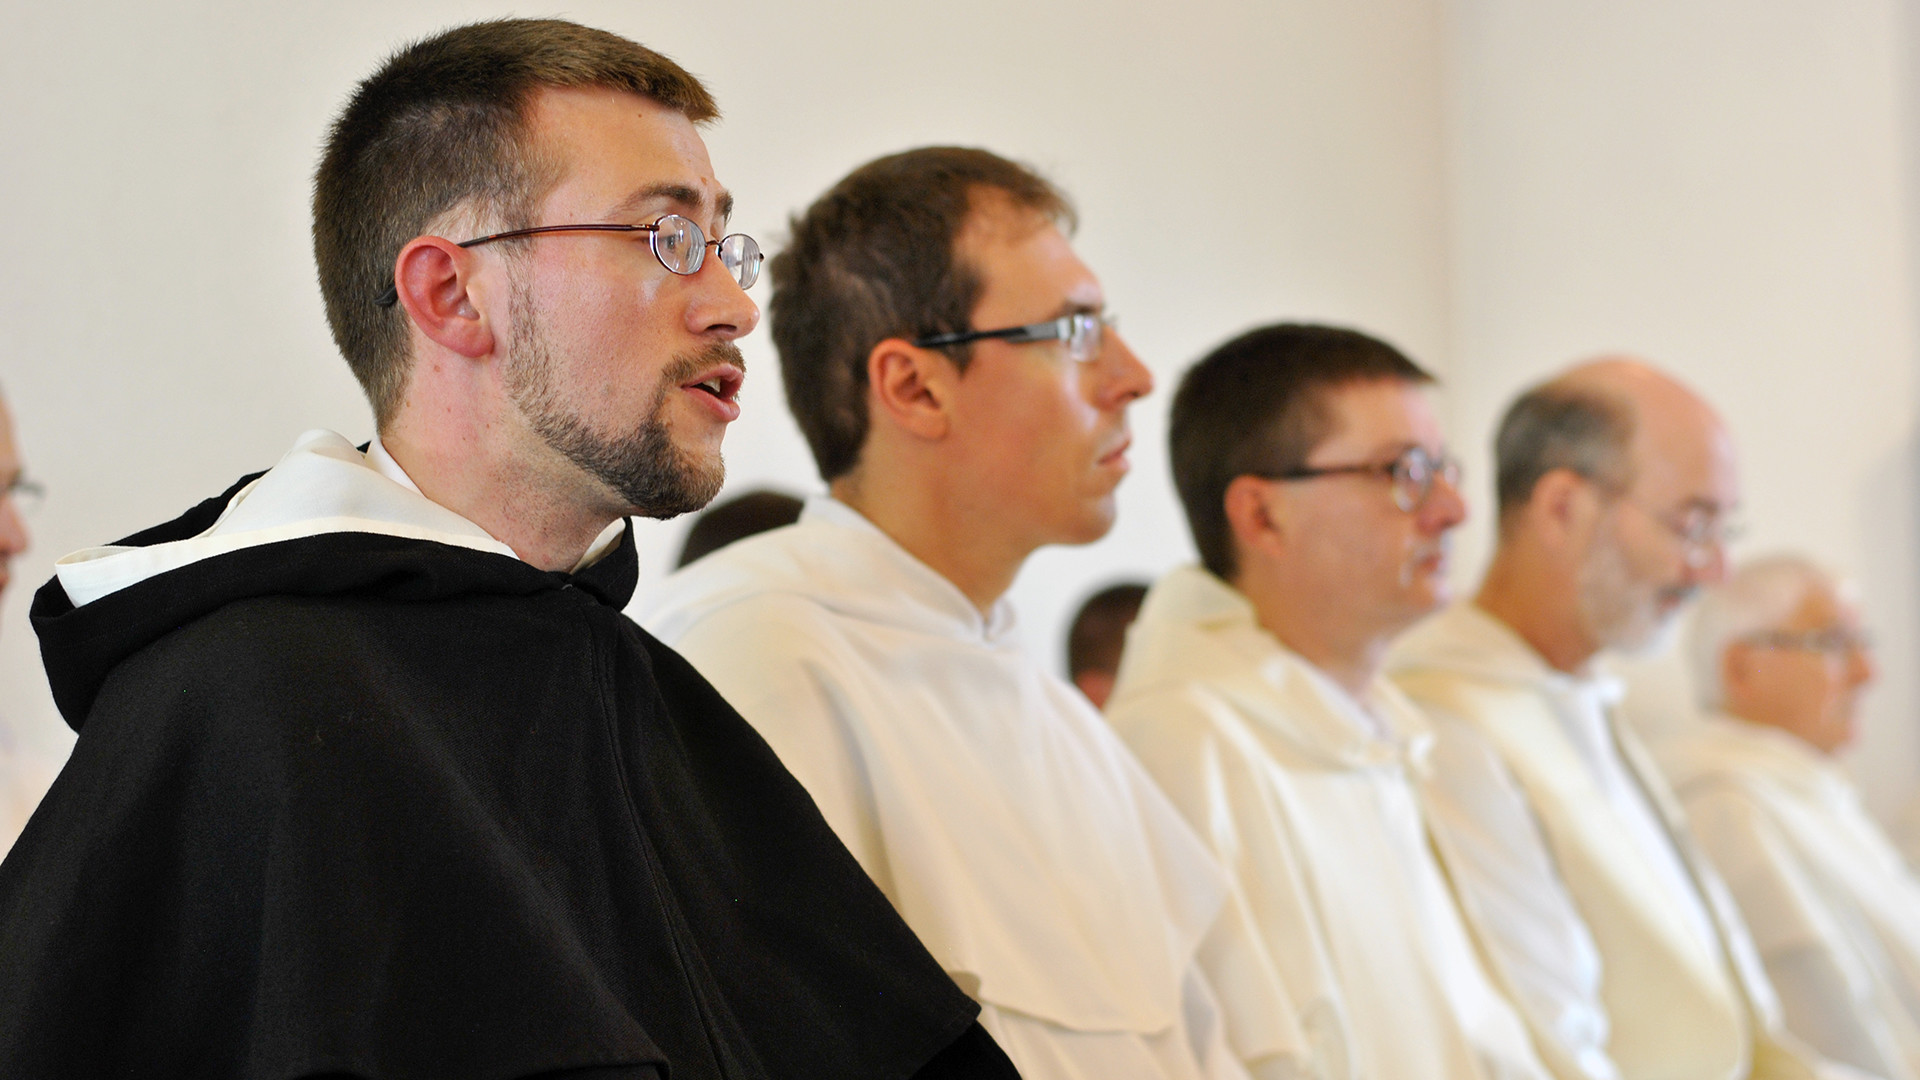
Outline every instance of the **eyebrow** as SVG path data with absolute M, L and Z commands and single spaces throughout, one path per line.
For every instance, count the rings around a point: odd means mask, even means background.
M 1088 304 L 1069 299 L 1063 301 L 1059 307 L 1055 309 L 1054 313 L 1040 321 L 1051 321 L 1062 317 L 1079 314 L 1100 315 L 1105 309 L 1105 304 Z
M 636 214 L 651 205 L 663 200 L 698 213 L 707 208 L 706 196 L 700 189 L 684 184 L 668 181 L 648 185 L 634 191 L 609 211 L 611 217 Z M 730 218 L 734 207 L 734 196 L 723 189 L 714 208 L 719 222 L 724 225 Z
M 1735 512 L 1738 508 L 1737 503 L 1723 503 L 1708 496 L 1696 495 L 1684 500 L 1676 510 L 1680 513 L 1689 513 L 1697 511 L 1715 515 L 1725 515 Z
M 1395 459 L 1411 450 L 1420 449 L 1436 461 L 1446 456 L 1448 452 L 1444 439 L 1432 446 L 1414 439 L 1386 440 L 1373 447 L 1374 453 L 1391 453 Z

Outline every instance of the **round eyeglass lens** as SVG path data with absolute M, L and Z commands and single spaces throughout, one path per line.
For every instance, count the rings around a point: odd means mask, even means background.
M 1096 317 L 1084 314 L 1076 314 L 1066 318 L 1067 325 L 1066 344 L 1069 357 L 1074 360 L 1084 362 L 1099 352 L 1101 326 Z
M 706 245 L 704 233 L 693 221 L 676 214 L 668 214 L 659 219 L 652 234 L 653 251 L 665 267 L 673 273 L 687 275 L 696 273 L 704 260 Z
M 1432 466 L 1426 454 L 1416 449 L 1403 455 L 1392 464 L 1392 474 L 1394 502 L 1404 512 L 1410 512 L 1422 504 L 1431 489 L 1432 477 Z
M 718 250 L 722 263 L 743 289 L 751 288 L 757 278 L 763 258 L 757 243 L 753 238 L 743 233 L 735 233 L 725 237 L 718 243 Z

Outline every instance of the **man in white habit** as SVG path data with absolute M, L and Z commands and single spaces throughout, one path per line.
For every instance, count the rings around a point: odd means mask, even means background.
M 1151 389 L 1151 374 L 1112 329 L 1100 284 L 1065 239 L 1072 215 L 1062 194 L 1028 169 L 981 150 L 931 147 L 888 156 L 853 171 L 793 222 L 791 244 L 770 265 L 776 289 L 770 313 L 789 403 L 832 495 L 809 501 L 798 524 L 737 543 L 680 571 L 633 613 L 690 659 L 761 732 L 935 957 L 983 1006 L 981 1020 L 1029 1080 L 1242 1077 L 1195 953 L 1224 909 L 1225 879 L 1203 845 L 1081 694 L 1028 659 L 1003 594 L 1037 547 L 1098 540 L 1113 523 L 1115 489 L 1128 470 L 1126 407 Z
M 1429 395 L 1430 376 L 1392 346 L 1351 329 L 1285 324 L 1251 330 L 1214 350 L 1186 373 L 1172 407 L 1170 440 L 1175 479 L 1203 565 L 1175 569 L 1152 587 L 1130 636 L 1108 718 L 1234 875 L 1235 897 L 1257 927 L 1260 951 L 1208 949 L 1201 954 L 1232 1025 L 1267 1022 L 1236 1001 L 1235 990 L 1256 965 L 1270 964 L 1282 977 L 1311 1050 L 1283 1075 L 1445 1080 L 1546 1078 L 1522 1020 L 1485 973 L 1431 850 L 1410 774 L 1422 768 L 1429 739 L 1425 719 L 1378 673 L 1389 641 L 1446 598 L 1447 541 L 1467 512 Z
M 1606 1050 L 1626 1080 L 1699 1080 L 1846 1075 L 1784 1032 L 1776 998 L 1726 887 L 1688 839 L 1677 802 L 1645 749 L 1614 714 L 1620 686 L 1594 665 L 1603 649 L 1648 649 L 1700 585 L 1724 575 L 1727 520 L 1739 497 L 1733 449 L 1722 423 L 1706 403 L 1668 376 L 1634 359 L 1610 358 L 1585 364 L 1524 393 L 1505 413 L 1495 440 L 1499 516 L 1496 552 L 1478 595 L 1414 629 L 1395 645 L 1388 672 L 1434 720 L 1436 749 L 1426 793 L 1440 852 L 1461 904 L 1499 976 L 1532 1015 L 1552 1016 L 1563 1000 L 1578 1010 L 1596 987 L 1611 1024 Z M 1540 905 L 1558 889 L 1570 897 L 1599 948 L 1600 969 L 1556 946 L 1557 911 Z
M 1830 757 L 1854 736 L 1861 693 L 1874 677 L 1873 662 L 1857 609 L 1831 576 L 1803 557 L 1784 555 L 1751 562 L 1704 596 L 1691 625 L 1688 651 L 1703 719 L 1654 749 L 1686 808 L 1690 827 L 1737 899 L 1781 1002 L 1789 1030 L 1828 1056 L 1897 1080 L 1920 1079 L 1920 883 L 1864 807 L 1846 772 Z

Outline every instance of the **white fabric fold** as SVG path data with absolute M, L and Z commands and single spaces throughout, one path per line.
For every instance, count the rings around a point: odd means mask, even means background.
M 1843 770 L 1789 733 L 1721 716 L 1708 716 L 1690 732 L 1662 743 L 1655 749 L 1685 804 L 1694 833 L 1735 896 L 1784 1005 L 1788 1028 L 1829 1056 L 1896 1080 L 1920 1078 L 1920 883 L 1867 812 Z
M 1412 630 L 1397 643 L 1389 659 L 1389 675 L 1435 720 L 1443 760 L 1493 762 L 1492 775 L 1439 768 L 1426 790 L 1454 886 L 1470 914 L 1499 910 L 1503 897 L 1530 897 L 1563 910 L 1570 900 L 1598 948 L 1605 969 L 1599 991 L 1612 1025 L 1607 1050 L 1626 1080 L 1674 1077 L 1807 1077 L 1828 1066 L 1779 1026 L 1779 1005 L 1731 896 L 1687 832 L 1676 798 L 1643 746 L 1608 711 L 1618 695 L 1605 677 L 1555 671 L 1511 628 L 1470 604 L 1457 604 Z M 1540 951 L 1503 923 L 1477 919 L 1474 929 L 1511 984 L 1578 986 L 1587 980 L 1556 979 L 1572 958 Z M 1521 865 L 1499 852 L 1524 843 L 1545 846 Z M 1489 781 L 1515 797 L 1488 799 Z
M 1225 897 L 1222 875 L 1199 841 L 1084 697 L 1025 656 L 1007 603 L 983 616 L 956 588 L 843 503 L 815 498 L 796 525 L 733 544 L 677 573 L 628 612 L 689 658 L 757 728 L 814 796 L 824 814 L 941 963 L 990 1010 L 989 1029 L 1034 1046 L 1014 1059 L 1044 1076 L 1087 1075 L 1101 1032 L 1194 1036 L 1189 968 Z M 1193 1075 L 1194 1049 L 1177 1069 L 1162 1047 L 1160 1076 Z M 1043 1022 L 1050 1034 L 1006 1026 L 1012 1014 Z
M 1425 717 L 1382 678 L 1362 702 L 1264 630 L 1247 598 L 1201 568 L 1175 569 L 1153 586 L 1133 627 L 1108 713 L 1113 724 L 1233 873 L 1235 898 L 1255 927 L 1250 946 L 1202 951 L 1207 972 L 1224 1004 L 1234 1046 L 1249 1061 L 1283 1054 L 1302 1075 L 1442 1080 L 1546 1077 L 1521 1019 L 1484 970 L 1431 849 L 1411 778 L 1432 747 Z M 1264 992 L 1256 959 L 1278 974 L 1286 990 L 1284 1012 Z
M 213 525 L 195 537 L 143 547 L 109 545 L 75 551 L 56 562 L 56 575 L 76 608 L 164 573 L 247 548 L 330 533 L 359 532 L 435 542 L 518 559 L 512 548 L 459 514 L 426 498 L 376 439 L 365 454 L 336 432 L 316 428 L 303 434 L 275 466 L 236 493 Z M 612 549 L 624 531 L 624 519 L 617 519 L 602 530 L 575 568 L 576 573 Z

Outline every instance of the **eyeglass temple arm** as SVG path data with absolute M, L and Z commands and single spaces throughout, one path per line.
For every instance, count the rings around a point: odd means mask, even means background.
M 610 232 L 655 232 L 659 229 L 657 224 L 583 223 L 542 226 L 511 230 L 470 239 L 456 244 L 462 248 L 470 248 L 501 240 L 546 233 L 587 231 Z M 397 302 L 397 285 L 390 285 L 375 300 L 376 305 L 383 308 L 394 306 Z M 717 242 L 707 241 L 711 245 Z
M 1295 479 L 1308 479 L 1320 476 L 1354 473 L 1379 473 L 1391 476 L 1395 466 L 1395 462 L 1385 462 L 1323 467 L 1313 467 L 1303 466 L 1281 471 L 1270 475 L 1270 479 L 1290 480 Z
M 1039 323 L 990 331 L 962 331 L 928 335 L 915 339 L 913 343 L 916 347 L 928 348 L 962 344 L 976 340 L 989 339 L 1002 339 L 1015 343 L 1058 339 L 1065 340 L 1071 331 L 1061 325 L 1072 317 L 1065 317 Z

